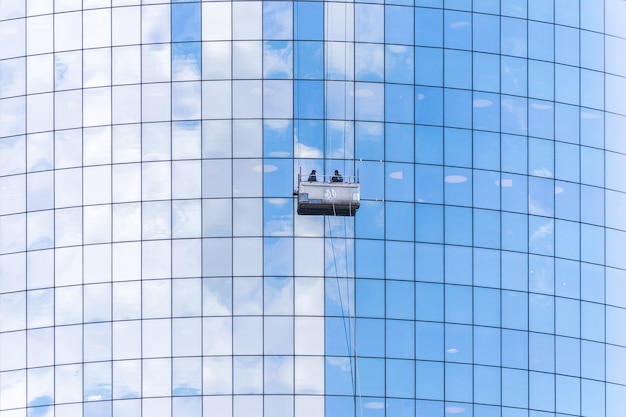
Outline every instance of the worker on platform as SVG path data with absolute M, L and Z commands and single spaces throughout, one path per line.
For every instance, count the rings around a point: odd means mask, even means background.
M 331 179 L 331 182 L 343 182 L 343 177 L 340 175 L 338 170 L 336 170 L 335 169 L 334 174 Z

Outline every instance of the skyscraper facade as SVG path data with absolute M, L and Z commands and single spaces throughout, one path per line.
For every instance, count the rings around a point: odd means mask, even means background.
M 244 417 L 618 417 L 626 408 L 626 4 L 621 0 L 176 1 L 152 0 L 0 0 L 0 417 Z M 315 169 L 320 183 L 338 170 L 346 181 L 360 184 L 360 207 L 354 216 L 296 214 L 298 179 Z

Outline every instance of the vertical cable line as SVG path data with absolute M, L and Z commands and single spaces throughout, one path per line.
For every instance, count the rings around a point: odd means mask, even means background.
M 170 300 L 170 313 L 169 317 L 170 331 L 170 388 L 169 396 L 170 400 L 170 413 L 174 416 L 174 401 L 173 397 L 174 383 L 174 353 L 173 338 L 174 334 L 173 329 L 173 283 L 173 270 L 174 240 L 172 232 L 173 214 L 173 171 L 174 163 L 172 139 L 173 135 L 173 110 L 174 104 L 172 100 L 173 92 L 174 77 L 172 73 L 172 62 L 174 51 L 173 30 L 174 32 L 174 15 L 173 10 L 175 6 L 170 1 L 170 37 L 169 41 L 170 49 L 169 60 L 170 78 L 169 82 L 170 92 L 170 111 L 168 124 L 170 141 L 169 146 L 169 153 L 170 177 L 169 192 L 170 226 L 169 224 L 170 232 L 169 240 L 170 246 L 169 250 L 170 262 L 169 268 Z
M 230 64 L 230 98 L 231 156 L 231 191 L 234 187 L 234 179 L 232 173 L 232 168 L 234 161 L 234 136 L 233 132 L 234 122 L 233 86 L 234 84 L 233 78 L 234 27 L 234 1 L 230 0 Z M 230 336 L 231 344 L 230 348 L 231 352 L 230 356 L 231 366 L 231 413 L 234 413 L 235 407 L 235 359 L 234 354 L 235 350 L 234 341 L 234 307 L 235 303 L 234 288 L 234 275 L 232 272 L 232 263 L 231 266 L 230 289 L 231 304 L 230 321 Z M 234 216 L 234 196 L 231 192 L 231 235 L 233 235 L 235 221 Z M 201 139 L 201 158 L 204 163 L 204 141 Z M 230 237 L 231 257 L 233 252 L 234 244 L 234 235 Z M 204 209 L 205 199 L 201 197 L 201 209 Z M 203 276 L 204 274 L 204 255 L 201 263 Z M 204 131 L 204 122 L 200 128 Z M 203 286 L 203 277 L 201 280 L 201 289 Z M 204 165 L 202 162 L 201 168 L 202 173 Z M 204 307 L 201 314 L 204 316 Z M 260 210 L 263 211 L 263 203 Z M 205 6 L 202 2 L 201 7 Z
M 144 299 L 142 274 L 143 276 L 143 213 L 143 167 L 144 165 L 143 150 L 144 139 L 143 138 L 144 127 L 143 112 L 144 102 L 143 97 L 144 85 L 143 68 L 144 64 L 143 59 L 143 48 L 144 44 L 143 31 L 143 18 L 145 5 L 140 5 L 140 43 L 139 47 L 140 51 L 140 68 L 139 73 L 141 90 L 140 111 L 141 122 L 140 123 L 140 156 L 139 154 L 140 162 L 139 176 L 140 182 L 140 193 L 139 197 L 140 207 L 140 234 L 139 239 L 140 251 L 139 255 L 140 259 L 139 271 L 140 273 L 138 282 L 140 294 L 140 319 L 139 328 L 140 334 L 139 343 L 141 363 L 140 364 L 140 377 L 142 382 L 144 378 L 143 343 L 143 305 Z M 143 415 L 144 409 L 144 401 L 141 401 L 140 409 Z M 140 389 L 142 399 L 144 397 L 143 382 Z
M 579 377 L 580 384 L 579 387 L 579 413 L 582 414 L 583 406 L 583 383 L 582 378 L 583 374 L 582 349 L 582 344 L 581 340 L 583 336 L 582 330 L 583 316 L 582 312 L 583 306 L 581 301 L 582 297 L 581 273 L 580 260 L 582 259 L 581 246 L 579 243 L 578 252 L 578 274 L 579 278 L 578 283 L 578 300 L 579 309 L 578 314 L 579 326 L 578 331 L 579 337 L 577 342 L 579 351 L 578 364 L 580 372 Z M 581 48 L 582 42 L 582 6 L 579 2 L 578 40 L 579 44 L 579 73 L 582 66 Z M 579 172 L 578 181 L 581 182 L 580 169 L 582 165 L 581 156 L 581 146 L 582 118 L 579 117 L 578 124 L 578 130 L 579 134 L 578 143 L 578 168 Z M 579 223 L 578 232 L 578 242 L 582 241 L 581 236 L 582 234 L 580 226 L 580 215 L 582 203 L 580 191 L 578 192 L 578 219 Z M 582 77 L 579 77 L 579 102 L 582 108 Z M 580 184 L 578 186 L 580 190 Z M 556 215 L 556 206 L 555 213 Z
M 110 271 L 111 276 L 109 278 L 112 282 L 113 266 L 113 224 L 114 219 L 113 188 L 113 182 L 112 178 L 113 174 L 113 128 L 114 124 L 113 115 L 113 67 L 112 63 L 113 41 L 113 7 L 109 7 L 110 13 L 110 41 L 111 45 L 110 50 L 110 59 L 111 63 L 110 68 L 110 99 L 111 103 L 110 112 L 111 134 L 110 150 L 111 154 L 110 167 L 110 187 L 111 226 L 110 237 L 111 243 L 109 244 L 110 248 Z M 109 344 L 111 351 L 111 360 L 113 359 L 113 326 L 112 322 L 114 317 L 113 312 L 113 299 L 113 281 L 109 288 L 110 310 L 109 308 L 110 318 L 109 328 L 110 336 Z M 109 374 L 111 390 L 111 401 L 113 398 L 112 392 L 113 384 L 113 364 L 112 360 Z

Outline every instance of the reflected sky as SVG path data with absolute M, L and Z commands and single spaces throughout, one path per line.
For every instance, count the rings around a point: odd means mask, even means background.
M 575 415 L 618 415 L 626 397 L 620 364 L 626 362 L 624 282 L 626 235 L 626 141 L 624 1 L 580 0 L 578 6 L 532 0 L 466 2 L 458 0 L 395 0 L 390 3 L 243 1 L 228 2 L 108 0 L 2 0 L 0 18 L 0 345 L 0 395 L 0 414 L 14 417 L 60 415 L 170 415 L 297 416 L 516 415 L 521 411 Z M 346 177 L 358 176 L 362 189 L 360 215 L 348 218 L 295 215 L 294 181 L 314 169 L 325 176 L 337 169 Z

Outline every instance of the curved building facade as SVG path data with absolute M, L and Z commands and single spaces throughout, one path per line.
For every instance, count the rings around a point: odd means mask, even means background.
M 511 417 L 618 417 L 626 410 L 626 130 L 626 2 L 619 0 L 476 0 L 304 1 L 0 0 L 0 416 L 5 417 Z M 335 170 L 360 186 L 360 206 L 355 216 L 298 215 L 296 208 L 297 179 L 315 169 L 319 181 L 327 181 Z

